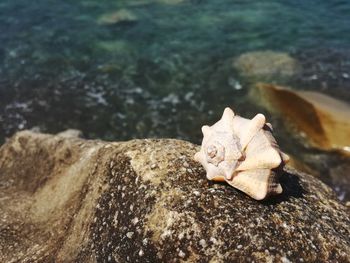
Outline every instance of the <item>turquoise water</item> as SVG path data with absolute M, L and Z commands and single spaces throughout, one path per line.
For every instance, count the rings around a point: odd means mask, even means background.
M 155 0 L 124 1 L 80 0 L 63 1 L 43 0 L 1 0 L 0 8 L 0 142 L 18 130 L 32 128 L 45 132 L 57 132 L 69 128 L 81 129 L 86 137 L 110 140 L 123 140 L 148 137 L 168 137 L 184 139 L 199 143 L 201 139 L 200 127 L 205 123 L 212 123 L 220 116 L 225 106 L 230 106 L 243 116 L 251 117 L 258 111 L 264 112 L 273 122 L 282 147 L 289 152 L 320 157 L 315 161 L 308 161 L 327 176 L 323 179 L 333 186 L 340 188 L 339 195 L 344 194 L 343 185 L 333 183 L 328 169 L 318 164 L 323 160 L 330 160 L 334 166 L 348 161 L 307 149 L 299 142 L 289 138 L 288 133 L 276 116 L 270 115 L 247 98 L 250 80 L 239 75 L 232 66 L 232 59 L 245 52 L 260 50 L 282 51 L 297 59 L 303 67 L 301 73 L 287 80 L 277 80 L 282 84 L 288 84 L 297 89 L 314 89 L 350 102 L 350 1 L 303 1 L 287 0 L 258 2 L 254 0 L 235 1 L 221 0 L 210 1 L 192 0 L 177 1 Z M 135 18 L 111 24 L 101 24 L 101 16 L 121 10 L 126 9 Z

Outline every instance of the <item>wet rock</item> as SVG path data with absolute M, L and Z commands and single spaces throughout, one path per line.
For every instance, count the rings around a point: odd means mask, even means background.
M 73 129 L 69 129 L 67 130 L 66 130 L 57 134 L 57 136 L 60 136 L 66 138 L 81 138 L 83 137 L 83 133 L 79 130 Z
M 103 15 L 98 18 L 97 23 L 101 25 L 112 25 L 120 23 L 131 23 L 136 22 L 138 18 L 137 17 L 134 13 L 126 9 L 120 9 L 120 10 L 110 13 L 103 14 Z
M 291 167 L 293 169 L 307 173 L 317 177 L 320 178 L 320 174 L 319 171 L 316 170 L 311 167 L 300 158 L 296 156 L 292 155 L 288 153 L 289 158 L 290 158 L 287 164 L 287 166 Z
M 348 160 L 343 160 L 343 162 L 335 167 L 331 168 L 330 173 L 331 180 L 333 185 L 335 186 L 335 190 L 337 193 L 340 200 L 350 200 L 350 190 L 349 192 L 350 186 L 350 159 L 346 159 Z
M 187 0 L 156 0 L 156 2 L 164 4 L 173 5 L 179 4 L 184 2 Z
M 130 53 L 131 49 L 131 48 L 130 44 L 125 41 L 121 40 L 117 40 L 113 41 L 101 41 L 97 42 L 96 47 L 101 50 L 109 52 L 111 54 L 125 54 Z
M 279 86 L 267 84 L 257 84 L 253 96 L 259 99 L 262 104 L 272 111 L 278 113 L 283 116 L 287 124 L 292 124 L 306 136 L 311 144 L 319 149 L 328 150 L 338 150 L 348 155 L 350 151 L 350 106 L 344 102 L 338 100 L 318 92 L 304 91 L 296 91 Z
M 16 134 L 0 148 L 0 262 L 182 262 L 231 262 L 235 261 L 280 262 L 286 261 L 323 262 L 330 261 L 343 262 L 350 261 L 350 221 L 348 208 L 339 202 L 330 188 L 312 176 L 286 168 L 281 175 L 281 183 L 284 190 L 282 195 L 264 202 L 259 202 L 225 184 L 212 183 L 206 180 L 203 168 L 192 159 L 199 147 L 188 142 L 168 139 L 152 140 L 137 140 L 116 143 L 86 140 L 73 137 L 68 138 L 24 131 Z
M 252 78 L 270 79 L 276 77 L 290 77 L 295 75 L 299 72 L 300 66 L 296 59 L 293 58 L 289 55 L 287 53 L 270 51 L 256 51 L 252 52 L 245 53 L 234 59 L 233 66 L 239 73 L 245 77 Z
M 190 2 L 187 0 L 135 0 L 127 4 L 130 6 L 143 6 L 153 4 L 158 4 L 173 5 L 177 5 L 186 2 Z

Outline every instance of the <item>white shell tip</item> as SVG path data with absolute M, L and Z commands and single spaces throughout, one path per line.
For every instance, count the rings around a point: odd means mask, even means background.
M 283 191 L 282 187 L 279 183 L 275 190 L 276 195 L 277 194 L 281 194 Z
M 252 119 L 255 120 L 264 125 L 266 122 L 266 118 L 263 114 L 259 113 Z
M 236 115 L 235 114 L 231 108 L 227 107 L 226 107 L 222 116 L 222 119 L 228 118 L 232 118 Z
M 229 113 L 233 115 L 234 115 L 234 113 L 232 109 L 228 107 L 227 106 L 224 110 L 224 115 L 225 113 Z
M 209 134 L 210 130 L 210 127 L 206 125 L 204 125 L 204 127 L 203 125 L 201 129 L 204 136 Z
M 290 159 L 289 155 L 283 152 L 279 153 L 281 154 L 281 157 L 284 163 L 288 163 L 290 160 Z

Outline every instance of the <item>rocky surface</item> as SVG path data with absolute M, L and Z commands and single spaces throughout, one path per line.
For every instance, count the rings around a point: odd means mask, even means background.
M 236 261 L 275 262 L 324 262 L 328 261 L 350 262 L 350 221 L 348 209 L 338 201 L 329 187 L 309 175 L 286 169 L 281 173 L 281 183 L 284 190 L 282 195 L 264 202 L 257 202 L 226 184 L 212 183 L 206 180 L 203 168 L 193 160 L 193 155 L 199 147 L 184 141 L 167 139 L 155 140 L 138 140 L 114 143 L 84 140 L 74 137 L 74 131 L 55 136 L 24 131 L 16 134 L 0 148 L 0 262 L 232 262 Z
M 187 1 L 185 0 L 156 0 L 156 2 L 164 4 L 174 5 L 179 4 Z
M 300 66 L 297 60 L 293 58 L 287 53 L 271 51 L 267 50 L 268 51 L 256 51 L 245 53 L 241 55 L 233 60 L 233 67 L 242 75 L 249 78 L 254 78 L 269 79 L 277 77 L 290 77 L 296 75 L 300 70 Z
M 284 87 L 268 84 L 257 84 L 255 90 L 259 94 L 254 94 L 254 98 L 259 98 L 260 102 L 270 110 L 283 116 L 286 124 L 292 124 L 308 138 L 311 145 L 323 150 L 338 150 L 350 156 L 350 105 L 346 103 L 321 93 L 310 91 L 296 91 Z
M 121 9 L 111 13 L 107 13 L 102 15 L 98 18 L 97 23 L 101 25 L 112 25 L 120 23 L 129 23 L 136 22 L 137 20 L 137 16 L 133 13 L 130 11 L 126 9 Z

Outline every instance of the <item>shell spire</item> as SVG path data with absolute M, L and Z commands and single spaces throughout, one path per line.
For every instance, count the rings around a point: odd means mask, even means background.
M 265 115 L 261 114 L 257 114 L 252 120 L 235 115 L 233 111 L 229 108 L 225 108 L 224 112 L 220 120 L 211 126 L 202 126 L 203 139 L 200 151 L 195 154 L 194 159 L 202 164 L 207 173 L 207 179 L 215 181 L 225 181 L 232 186 L 244 192 L 256 200 L 261 200 L 269 196 L 282 193 L 282 188 L 278 181 L 276 169 L 284 164 L 288 161 L 289 157 L 279 149 L 277 143 L 272 134 L 272 127 L 270 123 L 266 123 Z

